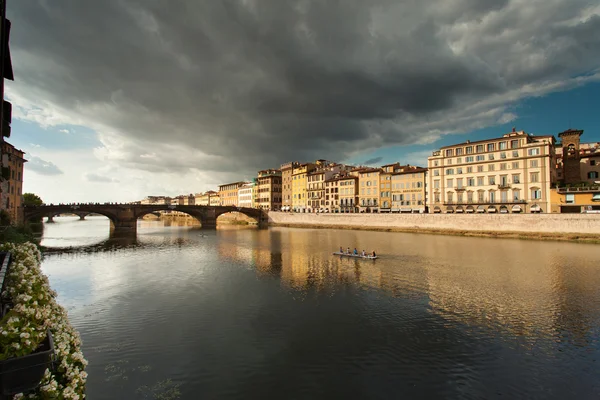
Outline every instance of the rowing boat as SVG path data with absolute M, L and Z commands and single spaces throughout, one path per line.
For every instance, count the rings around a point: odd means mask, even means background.
M 339 252 L 334 252 L 333 255 L 343 256 L 347 257 L 360 258 L 367 259 L 371 259 L 373 260 L 378 258 L 378 256 L 373 256 L 369 255 L 363 256 L 360 254 L 355 254 L 349 253 L 351 254 Z

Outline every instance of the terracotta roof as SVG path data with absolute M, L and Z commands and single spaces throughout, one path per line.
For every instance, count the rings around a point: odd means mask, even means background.
M 428 170 L 427 168 L 419 167 L 416 168 L 411 170 L 394 172 L 390 173 L 393 175 L 399 175 L 416 173 L 427 172 Z

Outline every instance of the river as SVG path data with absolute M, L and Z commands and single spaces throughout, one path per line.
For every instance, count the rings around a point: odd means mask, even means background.
M 139 222 L 137 238 L 118 240 L 108 238 L 109 222 L 103 217 L 72 218 L 59 216 L 54 224 L 45 224 L 42 245 L 75 248 L 46 252 L 42 267 L 83 339 L 83 351 L 89 362 L 88 399 L 396 399 L 401 398 L 504 399 L 598 399 L 600 395 L 600 245 L 343 230 L 276 228 L 266 230 L 219 227 L 216 231 L 151 222 Z M 330 254 L 341 246 L 378 251 L 379 260 L 341 259 Z

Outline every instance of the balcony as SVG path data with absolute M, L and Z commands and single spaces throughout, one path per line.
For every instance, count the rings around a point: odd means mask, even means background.
M 497 185 L 498 189 L 510 189 L 511 187 L 511 185 L 507 182 L 503 182 L 505 183 L 501 183 Z
M 596 192 L 600 191 L 600 186 L 589 186 L 585 187 L 560 187 L 556 190 L 560 193 L 567 193 L 588 192 Z
M 443 204 L 446 205 L 481 205 L 504 204 L 523 204 L 527 201 L 523 199 L 501 200 L 492 201 L 484 200 L 483 201 L 479 200 L 455 201 L 444 201 Z
M 462 186 L 458 187 L 455 187 L 454 190 L 457 191 L 465 191 L 466 189 L 466 187 Z

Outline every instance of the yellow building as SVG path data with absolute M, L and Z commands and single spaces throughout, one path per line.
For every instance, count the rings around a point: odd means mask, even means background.
M 380 195 L 379 191 L 380 177 L 382 170 L 378 168 L 363 168 L 356 171 L 358 173 L 359 193 L 359 212 L 376 213 L 379 211 L 380 203 L 379 204 Z
M 289 211 L 293 207 L 292 196 L 293 170 L 299 166 L 299 162 L 289 162 L 281 165 L 282 181 L 282 211 Z
M 293 168 L 292 175 L 292 209 L 297 212 L 304 212 L 308 209 L 307 198 L 307 175 L 315 169 L 316 165 L 312 163 L 305 163 Z
M 358 193 L 358 177 L 350 175 L 351 176 L 342 176 L 326 182 L 326 197 L 329 193 L 331 201 L 330 206 L 331 212 L 352 213 L 358 212 L 358 208 L 357 206 L 359 202 Z
M 414 166 L 399 167 L 395 172 L 391 173 L 392 212 L 421 213 L 426 212 L 426 185 L 427 169 Z
M 600 213 L 600 186 L 590 186 L 588 187 L 563 187 L 551 189 L 551 213 Z
M 380 180 L 379 185 L 379 202 L 380 206 L 379 213 L 387 213 L 391 212 L 392 205 L 391 186 L 391 182 L 392 174 L 391 170 L 387 170 L 383 169 L 379 176 Z
M 22 194 L 23 176 L 23 171 L 24 163 L 28 161 L 23 158 L 25 153 L 6 142 L 2 142 L 2 176 L 4 179 L 0 187 L 0 209 L 5 210 L 8 214 L 12 223 L 21 223 L 23 218 L 23 198 Z
M 220 205 L 225 206 L 238 206 L 239 193 L 238 195 L 239 188 L 249 182 L 233 182 L 235 183 L 230 183 L 222 185 L 219 185 L 219 191 Z
M 550 186 L 556 174 L 554 144 L 555 140 L 553 136 L 532 136 L 522 131 L 518 132 L 514 130 L 498 138 L 464 143 L 443 147 L 428 158 L 429 174 L 427 182 L 428 190 L 429 212 L 488 212 L 493 213 L 546 212 L 550 211 Z

